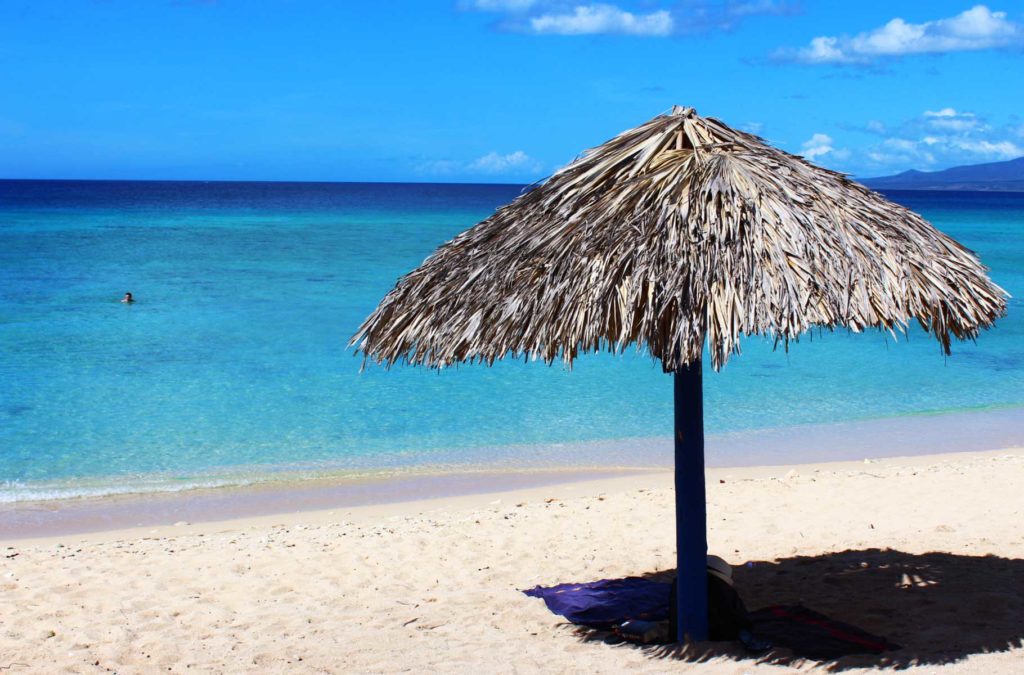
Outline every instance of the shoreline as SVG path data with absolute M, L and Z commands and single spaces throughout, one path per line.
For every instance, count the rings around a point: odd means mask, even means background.
M 266 472 L 272 478 L 232 484 L 134 492 L 22 500 L 0 503 L 0 541 L 164 525 L 180 522 L 211 522 L 337 508 L 349 508 L 479 494 L 499 493 L 555 485 L 672 471 L 672 439 L 665 437 L 552 444 L 547 446 L 504 446 L 505 460 L 482 465 L 425 466 L 308 476 L 298 472 Z M 980 453 L 1024 446 L 1024 408 L 1009 407 L 966 412 L 934 413 L 846 422 L 748 430 L 709 435 L 707 441 L 707 470 L 813 466 L 854 461 Z M 586 465 L 543 464 L 550 457 L 587 457 Z
M 602 493 L 673 489 L 673 472 L 667 468 L 632 469 L 614 468 L 602 470 L 491 473 L 483 472 L 392 480 L 349 482 L 321 481 L 315 485 L 261 485 L 256 490 L 215 488 L 186 498 L 180 492 L 164 495 L 130 495 L 73 502 L 60 507 L 52 504 L 0 511 L 0 544 L 28 545 L 72 540 L 87 542 L 244 530 L 275 526 L 285 521 L 292 524 L 326 524 L 342 518 L 346 520 L 404 516 L 431 511 L 449 512 L 467 507 L 543 498 L 551 494 L 593 497 Z M 967 451 L 777 465 L 707 467 L 705 477 L 709 491 L 717 484 L 739 481 L 774 481 L 818 474 L 843 475 L 873 475 L 872 470 L 911 470 L 951 464 L 1024 458 L 1024 445 L 980 451 Z M 22 518 L 10 518 L 13 512 Z

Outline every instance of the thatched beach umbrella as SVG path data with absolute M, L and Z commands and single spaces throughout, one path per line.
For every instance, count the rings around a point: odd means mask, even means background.
M 701 360 L 705 347 L 716 371 L 739 349 L 740 335 L 762 335 L 785 344 L 813 327 L 879 328 L 895 333 L 916 319 L 949 352 L 951 338 L 971 339 L 1006 311 L 1006 293 L 990 281 L 975 255 L 915 214 L 843 176 L 769 146 L 765 141 L 680 106 L 591 150 L 444 246 L 396 284 L 351 340 L 368 359 L 389 365 L 401 361 L 441 368 L 459 362 L 492 362 L 507 356 L 571 363 L 581 351 L 620 351 L 632 343 L 659 359 L 665 372 L 674 373 L 679 638 L 707 639 L 706 534 Z

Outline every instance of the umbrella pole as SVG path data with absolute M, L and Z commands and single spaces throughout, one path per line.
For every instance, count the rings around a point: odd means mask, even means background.
M 699 359 L 676 370 L 674 376 L 676 536 L 677 554 L 677 595 L 676 599 L 678 635 L 677 641 L 708 640 L 707 582 L 706 562 L 707 550 L 706 525 L 706 501 L 704 475 L 704 441 L 701 361 Z

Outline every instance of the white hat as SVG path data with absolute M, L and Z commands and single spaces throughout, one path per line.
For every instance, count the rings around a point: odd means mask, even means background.
M 732 573 L 732 567 L 723 559 L 717 556 L 708 554 L 706 560 L 707 572 L 712 575 L 733 586 Z

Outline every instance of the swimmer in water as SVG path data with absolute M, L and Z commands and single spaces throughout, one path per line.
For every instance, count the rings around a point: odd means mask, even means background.
M 120 302 L 123 303 L 127 303 L 129 304 L 135 302 L 131 292 L 126 292 L 124 296 Z

